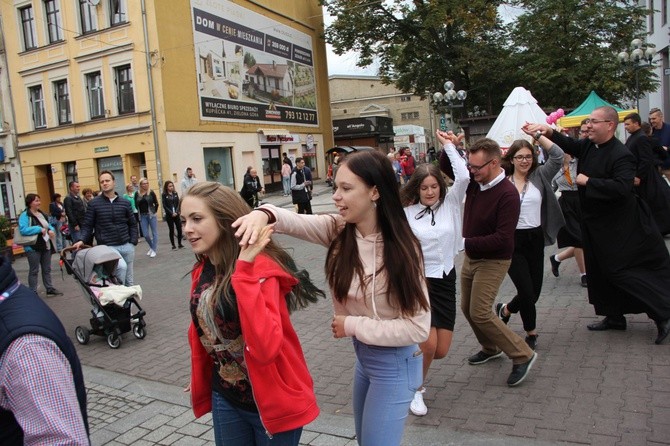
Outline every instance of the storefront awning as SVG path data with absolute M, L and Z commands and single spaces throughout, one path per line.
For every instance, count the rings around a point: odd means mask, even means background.
M 259 128 L 257 133 L 261 133 L 267 136 L 290 136 L 291 134 L 288 130 L 284 129 L 275 129 L 263 128 Z

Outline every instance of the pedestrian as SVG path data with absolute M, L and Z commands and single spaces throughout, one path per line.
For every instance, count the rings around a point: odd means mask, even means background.
M 178 248 L 175 246 L 175 228 L 176 230 L 178 247 L 180 250 L 184 247 L 182 243 L 182 233 L 181 220 L 179 216 L 179 211 L 180 207 L 179 202 L 179 197 L 172 181 L 166 181 L 163 186 L 162 201 L 163 210 L 165 214 L 165 219 L 169 229 L 169 236 L 173 251 Z
M 303 169 L 305 179 L 308 184 L 306 187 L 310 203 L 313 197 L 313 178 L 311 170 L 306 164 Z
M 404 182 L 407 183 L 409 179 L 414 172 L 416 164 L 411 152 L 410 148 L 401 149 L 401 156 L 405 157 L 401 162 L 401 167 L 403 172 L 404 178 Z
M 465 253 L 461 273 L 461 308 L 482 347 L 481 351 L 467 358 L 470 365 L 480 365 L 506 354 L 514 363 L 507 381 L 508 386 L 513 387 L 524 382 L 538 355 L 493 312 L 493 304 L 502 282 L 508 271 L 514 250 L 514 236 L 520 213 L 520 197 L 516 188 L 506 177 L 505 172 L 501 167 L 501 150 L 496 142 L 488 138 L 477 140 L 469 149 L 468 168 L 472 176 L 466 192 L 463 223 L 463 230 Z
M 312 214 L 311 203 L 311 199 L 308 188 L 311 186 L 311 182 L 307 180 L 304 172 L 305 162 L 301 156 L 295 159 L 296 166 L 291 175 L 291 191 L 293 204 L 297 205 L 297 213 L 302 214 Z
M 391 162 L 394 173 L 396 178 L 396 182 L 399 187 L 401 185 L 401 181 L 402 171 L 400 165 L 400 163 L 397 159 L 398 155 L 399 156 L 397 152 L 389 152 L 387 156 Z
M 82 190 L 83 200 L 85 207 L 86 207 L 90 201 L 94 198 L 94 194 L 92 189 L 90 188 L 85 188 Z
M 316 419 L 319 413 L 311 377 L 296 333 L 289 317 L 290 311 L 303 307 L 325 295 L 313 285 L 304 271 L 296 272 L 295 264 L 288 254 L 271 240 L 272 228 L 268 226 L 261 231 L 256 244 L 240 247 L 231 227 L 232 222 L 250 212 L 249 207 L 234 190 L 214 182 L 203 182 L 191 187 L 182 199 L 181 210 L 185 234 L 196 256 L 196 264 L 192 271 L 192 284 L 190 304 L 191 320 L 189 332 L 192 360 L 191 386 L 193 409 L 197 418 L 211 411 L 216 445 L 298 445 L 303 426 Z
M 105 170 L 98 175 L 100 187 L 103 192 L 89 202 L 81 230 L 80 240 L 72 245 L 79 250 L 83 244 L 92 245 L 94 236 L 98 245 L 106 245 L 114 249 L 121 255 L 114 273 L 115 277 L 126 286 L 132 286 L 134 282 L 134 267 L 135 247 L 138 241 L 137 223 L 134 217 L 130 203 L 115 192 L 115 179 L 112 172 Z
M 258 193 L 264 193 L 265 190 L 261 182 L 256 169 L 249 165 L 243 179 L 243 185 L 240 194 L 245 201 L 252 209 L 259 205 Z
M 63 445 L 82 446 L 89 445 L 85 386 L 80 362 L 75 349 L 58 317 L 34 292 L 20 283 L 8 259 L 0 255 L 0 427 L 0 445 Z
M 140 188 L 137 175 L 131 175 L 130 180 L 130 184 L 132 185 L 133 189 L 133 193 L 139 191 L 139 187 Z
M 85 216 L 86 206 L 79 193 L 80 191 L 80 184 L 76 181 L 71 181 L 68 185 L 69 193 L 64 200 L 64 206 L 70 232 L 71 241 L 79 240 L 80 235 L 80 228 Z
M 590 115 L 588 126 L 589 134 L 588 139 L 576 140 L 563 135 L 544 124 L 529 124 L 524 127 L 526 132 L 539 133 L 550 138 L 567 152 L 579 159 L 577 181 L 582 212 L 582 233 L 588 282 L 589 301 L 594 307 L 596 314 L 605 317 L 601 321 L 587 326 L 591 330 L 626 330 L 625 313 L 646 313 L 657 325 L 658 335 L 655 341 L 658 345 L 665 341 L 670 333 L 670 296 L 666 293 L 670 286 L 670 256 L 660 233 L 647 206 L 640 205 L 632 190 L 635 173 L 635 157 L 615 136 L 619 116 L 614 108 L 606 106 L 594 109 Z
M 282 176 L 283 196 L 288 196 L 291 194 L 290 181 L 292 169 L 290 161 L 286 158 L 282 164 L 281 174 Z M 290 162 L 285 162 L 288 160 Z
M 139 231 L 139 237 L 143 237 L 142 230 L 140 225 L 140 221 L 139 212 L 136 205 L 135 200 L 135 196 L 136 192 L 134 187 L 132 183 L 126 184 L 126 192 L 123 196 L 124 199 L 128 200 L 131 205 L 132 211 L 138 227 Z M 139 188 L 139 183 L 138 186 Z
M 465 135 L 456 136 L 451 132 L 436 131 L 436 137 L 453 165 L 456 179 L 451 190 L 447 192 L 447 185 L 438 167 L 432 163 L 420 164 L 416 169 L 410 180 L 401 191 L 401 198 L 408 221 L 413 232 L 420 242 L 424 260 L 424 271 L 427 282 L 431 311 L 431 326 L 428 340 L 420 344 L 423 355 L 423 384 L 415 394 L 410 407 L 411 412 L 418 416 L 426 415 L 428 410 L 423 398 L 425 391 L 425 382 L 432 360 L 446 357 L 451 345 L 456 316 L 456 274 L 454 266 L 454 259 L 463 248 L 462 235 L 462 218 L 461 207 L 470 178 L 465 162 L 457 153 L 455 143 Z
M 192 168 L 188 167 L 187 167 L 184 172 L 184 176 L 181 182 L 181 187 L 182 195 L 193 185 L 197 183 L 197 180 L 194 173 L 193 172 Z
M 670 124 L 664 122 L 664 116 L 662 111 L 658 108 L 654 107 L 649 111 L 649 122 L 652 128 L 652 135 L 663 148 L 667 152 L 670 147 Z M 666 157 L 662 164 L 662 172 L 669 181 L 670 179 L 670 157 Z
M 544 272 L 544 246 L 554 245 L 558 231 L 566 224 L 558 202 L 550 183 L 562 166 L 564 153 L 558 146 L 545 137 L 540 136 L 536 141 L 547 154 L 546 162 L 539 166 L 538 155 L 533 146 L 526 139 L 520 139 L 513 142 L 502 160 L 509 168 L 510 174 L 506 177 L 515 187 L 518 192 L 520 201 L 520 213 L 514 236 L 514 249 L 508 274 L 516 288 L 517 292 L 513 299 L 507 303 L 499 302 L 496 306 L 496 313 L 507 324 L 512 314 L 520 313 L 526 333 L 525 342 L 535 351 L 538 338 L 536 304 L 541 294 Z
M 55 288 L 52 283 L 51 272 L 51 256 L 54 249 L 53 240 L 55 237 L 55 229 L 52 225 L 48 223 L 48 218 L 46 214 L 40 210 L 41 202 L 40 196 L 33 193 L 28 193 L 25 198 L 26 209 L 20 214 L 18 222 L 20 234 L 24 236 L 38 235 L 35 244 L 24 246 L 29 265 L 28 282 L 30 289 L 37 294 L 38 278 L 38 274 L 41 270 L 42 281 L 45 288 L 47 296 L 59 296 L 63 294 Z
M 651 139 L 645 134 L 641 128 L 642 121 L 640 115 L 636 113 L 630 113 L 624 117 L 624 126 L 630 137 L 626 140 L 625 145 L 636 158 L 636 171 L 634 180 L 635 192 L 649 207 L 660 232 L 665 235 L 670 233 L 670 188 L 667 183 L 658 172 L 655 163 L 656 158 L 653 152 Z
M 61 200 L 61 194 L 57 193 L 52 195 L 52 201 L 49 205 L 49 223 L 54 229 L 56 246 L 56 250 L 59 254 L 65 246 L 66 241 L 61 231 L 63 225 L 67 223 L 66 211 Z
M 557 238 L 558 248 L 566 248 L 559 253 L 553 254 L 549 257 L 552 273 L 555 277 L 559 277 L 559 268 L 562 261 L 574 257 L 580 273 L 580 283 L 582 287 L 587 287 L 587 281 L 581 232 L 581 210 L 579 201 L 578 188 L 576 182 L 578 161 L 569 154 L 564 153 L 563 165 L 552 181 L 552 190 L 560 192 L 559 202 L 566 224 L 559 231 Z M 581 121 L 578 139 L 588 138 L 588 118 Z
M 286 152 L 283 152 L 283 163 L 288 163 L 292 171 L 293 168 L 293 164 L 291 160 L 288 156 Z
M 390 162 L 384 154 L 376 151 L 354 152 L 342 160 L 336 179 L 336 190 L 333 196 L 339 214 L 307 216 L 274 206 L 265 204 L 233 224 L 241 245 L 254 244 L 261 228 L 270 223 L 275 223 L 275 231 L 329 247 L 325 268 L 327 280 L 332 292 L 335 315 L 331 327 L 335 338 L 351 337 L 356 355 L 353 389 L 353 403 L 356 437 L 359 444 L 393 446 L 400 444 L 411 401 L 421 385 L 422 352 L 418 344 L 426 341 L 430 330 L 430 309 L 424 276 L 421 248 L 409 225 L 403 209 Z
M 140 227 L 146 241 L 149 246 L 149 249 L 146 254 L 152 258 L 156 257 L 158 244 L 157 215 L 159 204 L 157 197 L 154 191 L 149 186 L 148 178 L 141 178 L 139 183 L 140 187 L 139 191 L 135 193 L 135 201 L 140 217 Z

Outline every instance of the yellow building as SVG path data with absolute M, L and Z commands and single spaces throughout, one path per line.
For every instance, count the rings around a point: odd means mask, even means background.
M 289 1 L 163 0 L 18 0 L 0 3 L 0 8 L 16 121 L 18 148 L 26 192 L 37 192 L 44 198 L 54 192 L 67 193 L 67 183 L 76 178 L 83 187 L 97 188 L 97 174 L 104 169 L 113 171 L 120 194 L 131 175 L 146 176 L 155 190 L 167 180 L 175 181 L 179 192 L 183 171 L 190 166 L 199 180 L 215 180 L 239 190 L 247 166 L 262 167 L 267 190 L 280 187 L 281 153 L 305 157 L 317 175 L 325 176 L 323 150 L 332 144 L 326 59 L 321 8 L 316 0 Z

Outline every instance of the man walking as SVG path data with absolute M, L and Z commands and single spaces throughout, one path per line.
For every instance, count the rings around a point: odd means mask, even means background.
M 115 191 L 115 182 L 114 175 L 109 171 L 104 170 L 99 176 L 100 188 L 102 192 L 89 203 L 81 230 L 81 237 L 73 246 L 78 248 L 85 244 L 91 245 L 94 237 L 98 245 L 106 245 L 118 251 L 121 257 L 114 275 L 127 286 L 133 285 L 133 269 L 135 250 L 138 240 L 137 224 L 129 201 L 119 196 Z
M 662 112 L 659 108 L 652 108 L 649 113 L 649 122 L 652 127 L 652 135 L 664 149 L 667 152 L 670 145 L 670 125 L 663 121 L 664 116 Z M 661 169 L 664 175 L 670 180 L 670 157 L 666 157 L 663 161 Z
M 661 234 L 670 234 L 670 187 L 662 178 L 655 166 L 654 161 L 655 157 L 652 150 L 652 140 L 641 130 L 641 116 L 636 113 L 630 113 L 624 119 L 624 125 L 626 130 L 630 135 L 625 144 L 626 146 L 636 158 L 636 171 L 634 181 L 635 191 L 649 207 Z
M 196 179 L 192 169 L 189 167 L 187 167 L 184 172 L 184 176 L 181 182 L 181 185 L 182 197 L 188 189 L 193 185 L 197 183 L 197 179 Z
M 297 205 L 299 214 L 312 214 L 310 199 L 308 189 L 311 185 L 311 182 L 306 179 L 304 171 L 305 161 L 301 156 L 296 159 L 296 166 L 291 175 L 291 186 L 292 202 Z
M 0 445 L 89 445 L 85 387 L 80 363 L 73 345 L 56 315 L 35 293 L 19 282 L 9 260 L 0 255 Z
M 513 367 L 506 383 L 511 387 L 519 385 L 526 377 L 537 357 L 536 353 L 498 317 L 494 313 L 492 308 L 500 286 L 509 268 L 514 248 L 514 235 L 520 212 L 519 194 L 513 184 L 505 178 L 505 171 L 500 167 L 501 151 L 499 145 L 491 139 L 485 138 L 474 143 L 469 150 L 468 166 L 473 180 L 468 185 L 464 209 L 463 230 L 465 253 L 461 274 L 461 308 L 482 347 L 480 352 L 468 358 L 470 365 L 479 365 L 501 356 L 503 352 L 513 361 Z
M 72 241 L 76 241 L 80 239 L 81 226 L 83 223 L 86 210 L 86 206 L 80 195 L 80 184 L 74 180 L 69 183 L 69 194 L 65 198 L 63 203 L 68 221 L 68 225 Z
M 670 255 L 647 206 L 640 206 L 633 192 L 636 164 L 634 156 L 614 135 L 618 122 L 618 115 L 615 109 L 605 106 L 592 111 L 587 128 L 589 132 L 587 139 L 575 140 L 557 132 L 545 124 L 528 124 L 523 128 L 526 132 L 547 136 L 565 151 L 578 159 L 578 174 L 576 179 L 582 212 L 582 235 L 588 279 L 588 295 L 597 315 L 606 316 L 600 322 L 588 325 L 588 330 L 626 330 L 625 313 L 646 313 L 657 324 L 658 334 L 655 343 L 660 344 L 666 340 L 670 331 Z

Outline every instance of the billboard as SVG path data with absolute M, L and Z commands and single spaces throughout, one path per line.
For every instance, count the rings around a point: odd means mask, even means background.
M 191 0 L 200 114 L 201 120 L 311 125 L 318 125 L 316 101 L 316 87 L 312 46 L 312 40 L 309 35 L 225 0 L 215 2 L 204 0 Z

